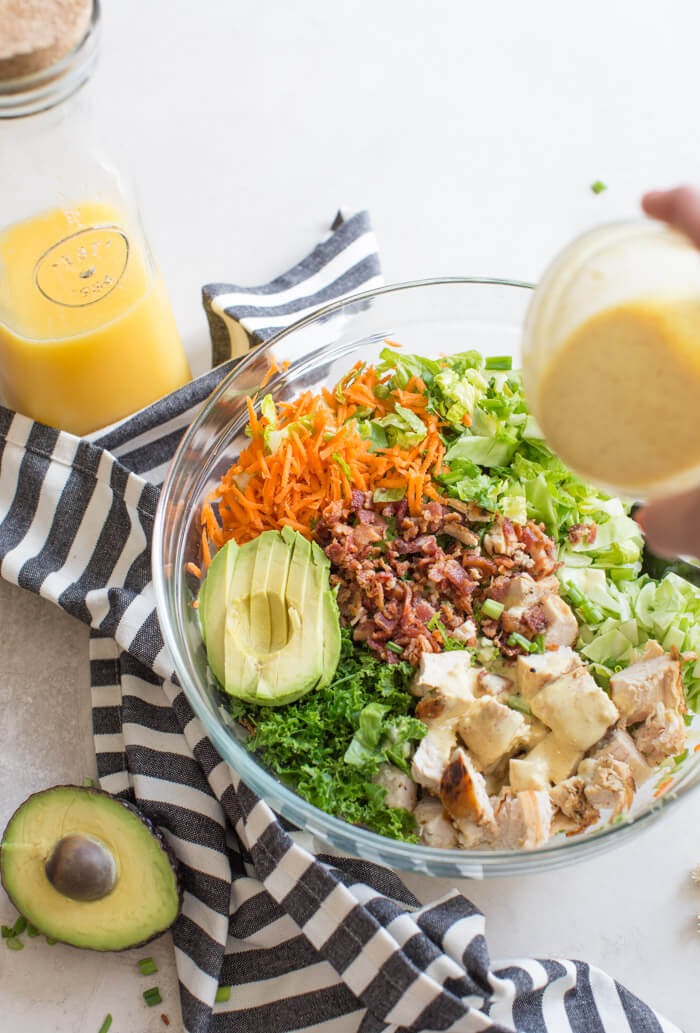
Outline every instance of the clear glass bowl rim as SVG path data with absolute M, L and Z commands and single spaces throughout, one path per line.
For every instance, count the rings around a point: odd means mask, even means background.
M 220 756 L 262 800 L 275 800 L 269 805 L 295 824 L 349 852 L 356 854 L 359 846 L 363 857 L 401 870 L 456 877 L 511 875 L 550 869 L 584 859 L 621 842 L 654 821 L 700 784 L 700 753 L 691 758 L 673 788 L 640 814 L 588 836 L 558 838 L 535 850 L 451 850 L 401 842 L 349 824 L 313 806 L 256 762 L 255 755 L 233 739 L 225 726 L 213 717 L 200 693 L 198 682 L 180 647 L 180 638 L 171 614 L 170 587 L 163 550 L 165 518 L 171 494 L 171 483 L 199 427 L 205 423 L 232 381 L 281 340 L 347 306 L 378 297 L 426 288 L 471 285 L 491 285 L 531 290 L 535 287 L 530 282 L 490 277 L 439 277 L 391 284 L 349 296 L 322 307 L 274 335 L 266 342 L 256 347 L 231 370 L 202 405 L 199 412 L 180 442 L 162 487 L 154 522 L 152 552 L 152 571 L 159 623 L 178 679 L 189 702 Z M 275 385 L 276 376 L 268 384 Z

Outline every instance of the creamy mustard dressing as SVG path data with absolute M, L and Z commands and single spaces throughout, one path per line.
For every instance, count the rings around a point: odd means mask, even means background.
M 700 465 L 700 297 L 651 299 L 630 302 L 599 312 L 573 331 L 554 354 L 540 381 L 539 415 L 542 428 L 552 448 L 579 474 L 620 489 L 645 489 Z

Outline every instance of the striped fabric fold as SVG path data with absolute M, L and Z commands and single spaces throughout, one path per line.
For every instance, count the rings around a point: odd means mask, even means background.
M 394 873 L 363 859 L 330 856 L 309 832 L 293 828 L 250 790 L 217 754 L 179 686 L 158 625 L 150 573 L 150 543 L 158 489 L 177 444 L 198 407 L 233 364 L 228 362 L 140 413 L 81 440 L 0 408 L 0 572 L 6 579 L 48 599 L 91 626 L 90 671 L 94 739 L 101 787 L 136 802 L 163 830 L 181 864 L 184 886 L 183 908 L 173 930 L 185 1033 L 580 1033 L 680 1033 L 674 1027 L 604 973 L 580 961 L 522 958 L 494 963 L 489 959 L 483 915 L 457 890 L 422 907 Z M 257 289 L 215 285 L 203 289 L 209 317 L 230 346 L 232 325 L 247 342 L 262 340 L 295 317 L 346 291 L 378 284 L 379 264 L 366 212 L 345 219 L 292 271 Z M 215 1002 L 218 985 L 232 986 L 229 1001 Z

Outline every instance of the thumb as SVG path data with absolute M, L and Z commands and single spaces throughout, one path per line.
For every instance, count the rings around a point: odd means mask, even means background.
M 665 222 L 687 235 L 696 246 L 700 247 L 700 192 L 688 186 L 682 186 L 671 190 L 647 192 L 642 199 L 642 208 L 647 215 Z
M 642 528 L 647 543 L 652 551 L 661 556 L 668 557 L 689 556 L 700 557 L 700 488 L 681 495 L 671 496 L 652 503 L 637 512 L 635 518 Z

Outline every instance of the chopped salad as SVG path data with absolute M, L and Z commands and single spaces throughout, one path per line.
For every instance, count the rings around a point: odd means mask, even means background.
M 331 391 L 306 392 L 289 402 L 248 399 L 249 443 L 202 508 L 202 566 L 231 541 L 239 547 L 284 528 L 309 541 L 324 561 L 340 629 L 339 657 L 334 672 L 297 700 L 280 706 L 254 704 L 226 686 L 229 711 L 249 732 L 247 743 L 286 784 L 322 810 L 390 837 L 446 847 L 532 848 L 561 831 L 571 833 L 626 812 L 638 787 L 654 775 L 666 777 L 687 755 L 687 729 L 700 697 L 700 589 L 672 571 L 659 580 L 642 573 L 643 539 L 627 505 L 584 484 L 551 452 L 527 407 L 520 378 L 508 357 L 484 358 L 474 350 L 438 359 L 406 354 L 388 342 L 376 366 L 358 362 Z

